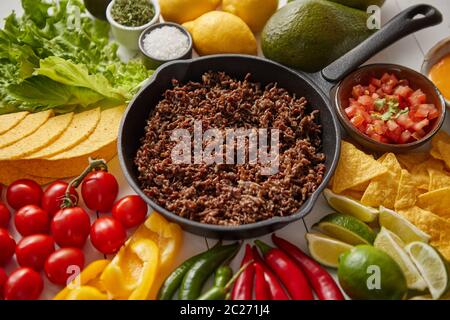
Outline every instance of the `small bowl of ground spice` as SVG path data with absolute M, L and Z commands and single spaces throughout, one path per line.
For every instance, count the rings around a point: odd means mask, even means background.
M 154 24 L 159 22 L 160 18 L 160 8 L 157 0 L 113 0 L 108 6 L 106 13 L 107 20 L 111 25 L 112 33 L 117 42 L 126 48 L 135 51 L 139 50 L 138 40 L 143 30 Z
M 139 47 L 144 57 L 144 62 L 148 68 L 155 69 L 165 63 L 170 61 L 188 59 L 192 57 L 192 52 L 193 42 L 190 33 L 180 25 L 175 23 L 165 22 L 152 25 L 143 31 L 139 39 Z

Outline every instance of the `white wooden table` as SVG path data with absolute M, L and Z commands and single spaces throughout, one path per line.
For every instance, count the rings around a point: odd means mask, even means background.
M 409 6 L 421 3 L 431 4 L 438 8 L 444 16 L 444 22 L 439 25 L 416 33 L 401 40 L 373 57 L 368 63 L 394 63 L 404 65 L 416 70 L 420 70 L 424 55 L 435 44 L 440 40 L 450 36 L 450 0 L 430 0 L 426 1 L 414 0 L 387 0 L 382 9 L 381 15 L 383 24 L 402 10 Z M 213 244 L 215 240 L 207 239 L 185 232 L 182 251 L 178 257 L 179 262 L 201 251 L 205 250 L 207 241 Z M 304 223 L 300 220 L 287 226 L 276 233 L 299 245 L 302 249 L 307 250 L 304 236 L 306 231 Z M 332 211 L 327 204 L 321 196 L 313 210 L 304 220 L 308 228 L 322 217 Z M 120 185 L 120 192 L 119 197 L 134 193 L 127 183 L 121 171 L 117 158 L 110 163 L 110 170 L 117 178 Z M 22 12 L 19 0 L 1 0 L 0 5 L 0 17 L 6 17 L 14 9 L 19 16 Z M 45 280 L 45 290 L 41 298 L 46 299 L 52 298 L 60 289 Z M 87 262 L 102 258 L 101 254 L 92 249 L 89 240 L 85 249 Z M 243 249 L 233 262 L 235 268 L 240 262 L 243 252 Z M 450 120 L 448 116 L 444 125 L 444 130 L 450 131 Z M 10 263 L 5 270 L 9 272 L 18 266 L 14 263 Z M 267 235 L 260 238 L 269 241 L 271 235 Z M 284 5 L 288 0 L 280 0 L 280 5 Z M 18 240 L 17 233 L 13 232 Z M 254 241 L 250 239 L 246 241 Z

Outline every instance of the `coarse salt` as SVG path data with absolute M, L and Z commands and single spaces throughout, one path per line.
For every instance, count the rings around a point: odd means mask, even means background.
M 165 26 L 153 30 L 145 36 L 143 41 L 144 49 L 151 57 L 161 60 L 168 60 L 173 59 L 180 58 L 183 53 L 187 50 L 189 46 L 189 42 L 188 38 L 182 31 L 175 27 L 171 26 Z

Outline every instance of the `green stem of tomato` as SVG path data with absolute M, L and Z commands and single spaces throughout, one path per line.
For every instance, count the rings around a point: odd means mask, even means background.
M 61 208 L 68 208 L 77 205 L 76 200 L 74 200 L 70 193 L 70 190 L 72 187 L 77 188 L 82 182 L 87 175 L 94 170 L 102 170 L 107 171 L 108 169 L 105 160 L 101 159 L 97 159 L 89 158 L 89 164 L 87 168 L 77 177 L 70 181 L 66 190 L 64 198 L 61 205 Z

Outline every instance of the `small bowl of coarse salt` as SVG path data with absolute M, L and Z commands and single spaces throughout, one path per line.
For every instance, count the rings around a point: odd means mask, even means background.
M 178 24 L 169 22 L 154 24 L 143 31 L 139 39 L 139 46 L 140 50 L 144 56 L 144 61 L 147 67 L 154 69 L 167 62 L 175 60 L 182 60 L 192 58 L 192 53 L 193 43 L 191 35 L 185 28 Z

